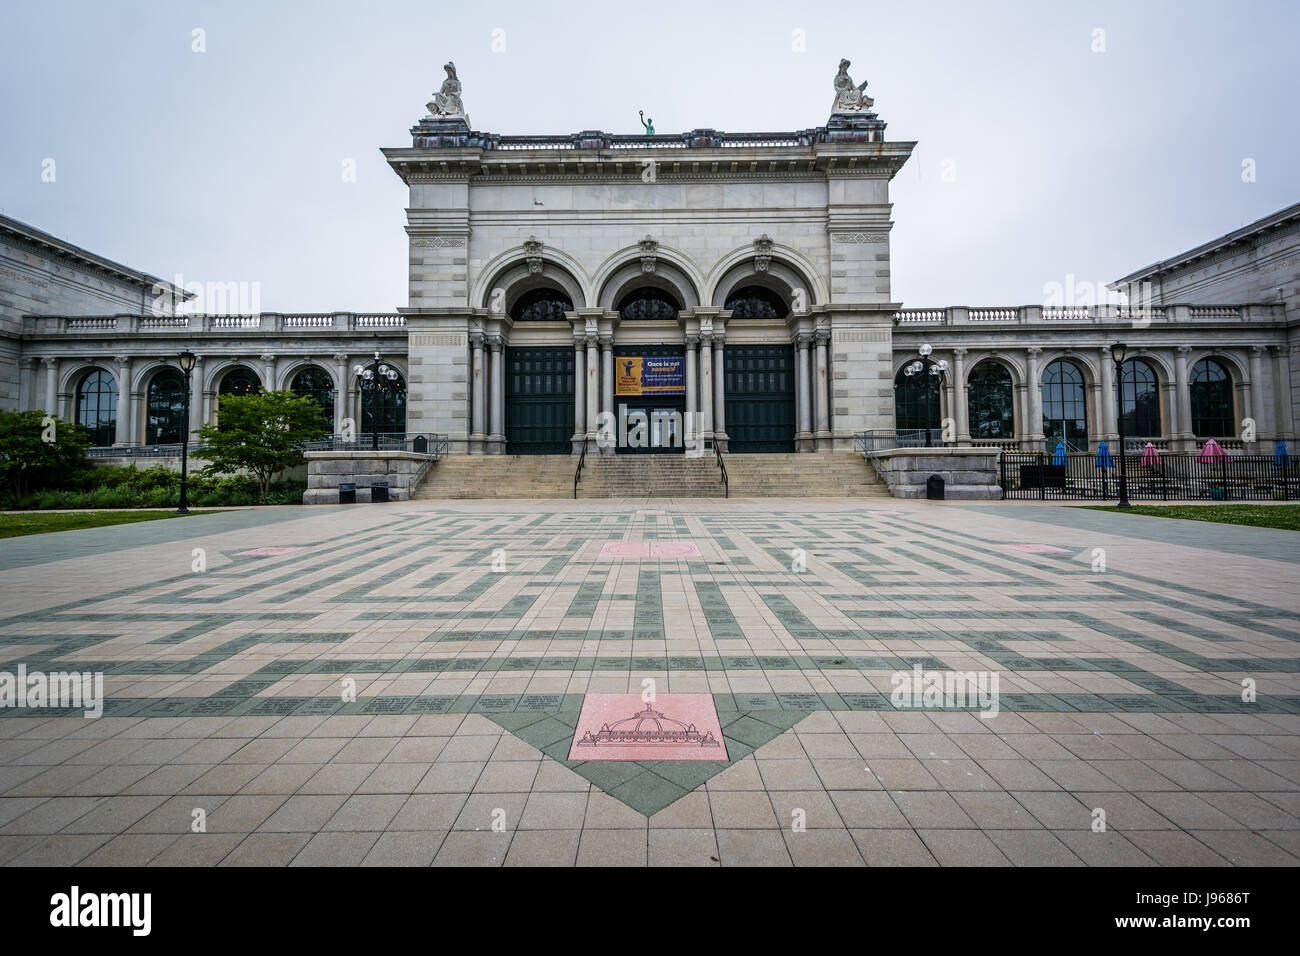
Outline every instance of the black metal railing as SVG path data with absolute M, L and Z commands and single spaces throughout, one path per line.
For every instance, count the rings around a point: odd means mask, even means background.
M 418 454 L 425 454 L 439 459 L 447 454 L 449 443 L 448 435 L 431 433 L 381 433 L 378 437 L 378 451 L 406 451 Z M 305 442 L 303 446 L 304 451 L 335 451 L 364 452 L 372 450 L 375 437 L 370 433 L 361 433 L 348 438 L 339 434 L 323 439 Z
M 724 487 L 724 497 L 729 499 L 729 478 L 722 453 L 718 443 L 714 440 L 713 447 L 715 454 L 717 464 L 720 470 L 721 477 Z
M 1139 453 L 1125 455 L 1128 499 L 1136 501 L 1163 500 L 1300 500 L 1300 472 L 1290 455 L 1283 459 L 1269 455 L 1227 455 L 1217 459 L 1205 458 L 1198 453 L 1167 453 L 1145 462 Z M 1003 452 L 1000 457 L 1000 481 L 1004 498 L 1051 500 L 1103 500 L 1119 496 L 1119 455 L 1111 455 L 1112 467 L 1099 467 L 1096 453 L 1056 455 L 1048 452 Z
M 854 433 L 854 451 L 865 456 L 875 452 L 897 448 L 914 447 L 944 447 L 954 444 L 944 440 L 942 428 L 913 428 L 909 429 L 877 429 Z
M 573 498 L 576 500 L 578 496 L 578 485 L 581 479 L 582 471 L 585 464 L 585 459 L 590 438 L 585 436 L 582 440 L 582 448 L 575 471 L 573 486 Z
M 181 457 L 182 443 L 143 444 L 134 444 L 107 446 L 95 446 L 88 449 L 87 454 L 89 458 L 117 458 L 121 457 L 144 458 Z M 204 450 L 204 446 L 190 445 L 189 454 L 193 456 Z

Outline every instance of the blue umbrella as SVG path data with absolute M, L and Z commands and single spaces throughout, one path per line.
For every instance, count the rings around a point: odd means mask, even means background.
M 1063 441 L 1057 444 L 1052 462 L 1053 465 L 1065 465 L 1068 463 L 1066 455 L 1065 444 Z
M 1276 447 L 1274 459 L 1274 464 L 1281 467 L 1287 467 L 1290 463 L 1285 441 L 1278 441 Z
M 1096 463 L 1096 468 L 1113 468 L 1115 464 L 1110 454 L 1107 442 L 1103 440 L 1099 443 L 1097 452 Z

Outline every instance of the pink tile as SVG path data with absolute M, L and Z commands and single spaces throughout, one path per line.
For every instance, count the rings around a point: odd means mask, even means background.
M 691 760 L 724 762 L 728 759 L 712 694 L 661 694 L 651 703 L 644 702 L 639 694 L 586 694 L 568 760 L 629 761 Z
M 1004 549 L 1013 550 L 1026 553 L 1068 553 L 1068 549 L 1061 548 L 1042 544 L 1005 544 L 1001 545 Z
M 258 548 L 236 553 L 236 556 L 273 556 L 293 552 L 304 549 L 304 547 L 291 546 L 289 547 L 268 547 Z
M 657 558 L 666 559 L 700 557 L 700 552 L 695 542 L 685 541 L 656 541 L 637 542 L 608 542 L 601 548 L 600 557 L 605 558 Z

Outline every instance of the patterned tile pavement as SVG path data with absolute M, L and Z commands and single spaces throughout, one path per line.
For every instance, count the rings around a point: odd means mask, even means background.
M 1300 580 L 1293 534 L 1041 507 L 891 502 L 888 510 L 843 500 L 635 501 L 436 503 L 241 512 L 16 540 L 0 557 L 0 671 L 103 671 L 107 704 L 98 720 L 46 709 L 0 710 L 0 864 L 300 865 L 329 864 L 973 865 L 1294 864 L 1300 861 Z M 713 695 L 728 761 L 568 762 L 583 695 L 647 691 Z M 895 707 L 892 675 L 913 670 L 997 675 L 998 715 L 982 716 L 976 706 Z M 1243 680 L 1254 681 L 1257 699 L 1243 702 Z

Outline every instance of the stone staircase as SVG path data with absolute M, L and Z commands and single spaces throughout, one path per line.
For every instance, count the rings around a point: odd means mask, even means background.
M 814 453 L 758 454 L 724 454 L 731 497 L 891 497 L 888 487 L 878 477 L 875 470 L 861 455 L 850 452 L 820 452 Z
M 442 458 L 431 468 L 411 500 L 483 498 L 572 498 L 576 457 L 569 455 L 450 455 Z
M 889 490 L 861 455 L 840 452 L 807 454 L 724 454 L 731 497 L 889 497 Z M 567 455 L 485 456 L 458 455 L 444 458 L 431 468 L 412 500 L 471 498 L 571 498 L 577 457 Z M 587 455 L 577 495 L 582 498 L 723 497 L 724 488 L 714 455 L 694 457 L 676 454 L 642 455 Z
M 722 498 L 725 492 L 716 460 L 712 454 L 689 458 L 683 454 L 635 454 L 619 455 L 588 456 L 578 488 L 579 498 L 631 498 L 635 497 Z

